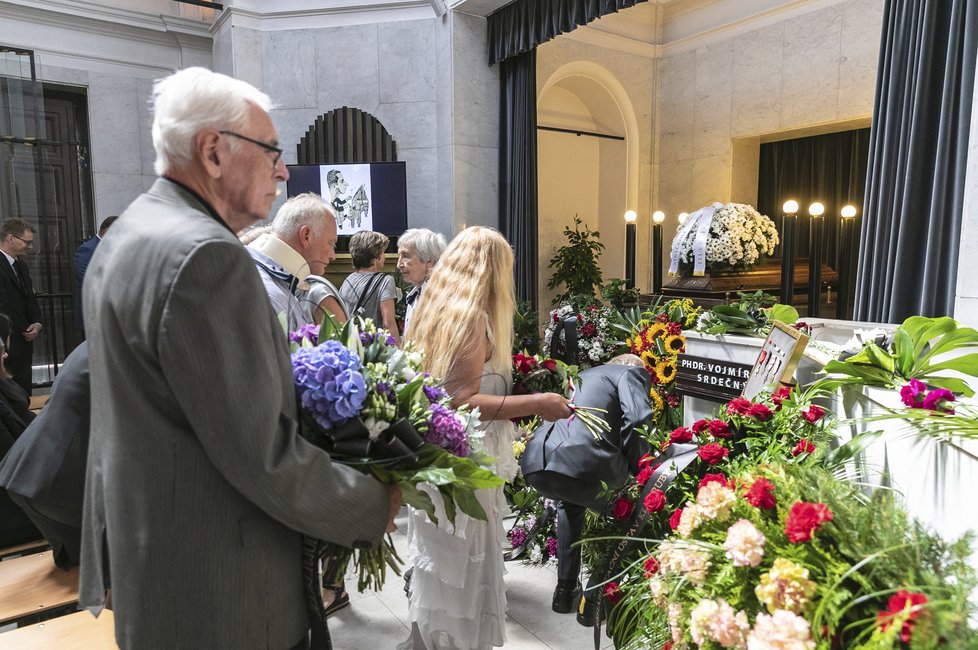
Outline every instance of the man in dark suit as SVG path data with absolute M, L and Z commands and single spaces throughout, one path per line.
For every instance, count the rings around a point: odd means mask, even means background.
M 0 227 L 0 250 L 3 254 L 0 264 L 0 311 L 10 318 L 13 328 L 6 366 L 16 382 L 30 395 L 32 390 L 32 364 L 33 342 L 42 330 L 40 308 L 34 292 L 28 267 L 20 258 L 34 247 L 34 228 L 20 218 L 11 218 Z
M 650 378 L 640 359 L 632 355 L 622 355 L 606 365 L 591 368 L 580 373 L 580 385 L 573 399 L 573 405 L 603 409 L 608 413 L 600 415 L 611 427 L 597 439 L 578 417 L 543 423 L 527 443 L 519 462 L 526 482 L 542 495 L 559 501 L 557 508 L 557 558 L 558 580 L 553 599 L 553 611 L 569 613 L 575 601 L 581 564 L 581 547 L 570 548 L 583 532 L 586 508 L 601 511 L 607 506 L 602 484 L 613 490 L 624 485 L 631 474 L 637 473 L 639 460 L 650 448 L 636 429 L 652 423 L 653 413 L 650 397 Z
M 52 547 L 55 564 L 64 569 L 79 565 L 85 471 L 89 444 L 90 404 L 89 371 L 87 345 L 84 341 L 66 358 L 52 387 L 51 395 L 40 413 L 26 429 L 0 463 L 0 486 L 6 488 L 12 500 L 24 510 Z
M 96 248 L 114 221 L 119 218 L 115 216 L 110 216 L 102 221 L 97 235 L 84 242 L 75 252 L 73 262 L 75 277 L 74 310 L 74 318 L 76 326 L 80 331 L 84 332 L 84 319 L 82 305 L 82 288 L 87 267 Z
M 333 463 L 328 454 L 300 437 L 289 348 L 254 265 L 235 233 L 267 217 L 281 182 L 289 178 L 270 114 L 271 99 L 247 83 L 195 66 L 170 75 L 154 85 L 152 130 L 159 180 L 130 204 L 97 249 L 88 268 L 83 293 L 90 359 L 92 416 L 83 519 L 80 604 L 97 614 L 105 605 L 106 575 L 111 577 L 116 640 L 121 649 L 241 648 L 307 648 L 310 625 L 302 566 L 302 534 L 352 548 L 372 548 L 381 542 L 400 505 L 400 493 L 353 469 Z

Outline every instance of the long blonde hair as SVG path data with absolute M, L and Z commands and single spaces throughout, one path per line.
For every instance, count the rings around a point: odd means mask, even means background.
M 508 376 L 510 371 L 515 297 L 513 274 L 513 252 L 508 242 L 497 230 L 474 225 L 464 230 L 453 239 L 434 268 L 411 322 L 407 338 L 414 341 L 425 354 L 425 367 L 432 375 L 448 380 L 455 363 L 474 332 L 491 334 L 490 366 L 493 372 Z

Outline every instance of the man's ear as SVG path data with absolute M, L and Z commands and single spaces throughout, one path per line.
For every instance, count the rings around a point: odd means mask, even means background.
M 218 178 L 222 176 L 222 165 L 227 164 L 227 151 L 221 147 L 221 136 L 216 130 L 204 129 L 195 134 L 193 138 L 193 149 L 195 157 L 208 175 L 212 178 Z
M 307 225 L 301 225 L 298 231 L 298 239 L 301 244 L 305 247 L 309 245 L 311 238 L 311 228 Z

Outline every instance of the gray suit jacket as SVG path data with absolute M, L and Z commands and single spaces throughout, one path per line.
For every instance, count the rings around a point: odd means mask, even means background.
M 89 440 L 90 401 L 87 342 L 83 342 L 65 360 L 53 385 L 51 396 L 40 413 L 17 440 L 0 465 L 0 485 L 12 492 L 31 500 L 56 506 L 58 511 L 72 515 L 70 519 L 58 523 L 81 528 L 86 459 Z
M 296 402 L 286 340 L 251 259 L 233 233 L 187 190 L 162 178 L 129 206 L 95 253 L 86 275 L 84 305 L 90 353 L 93 412 L 83 522 L 81 577 L 81 603 L 96 614 L 104 604 L 104 575 L 111 574 L 117 643 L 123 648 L 287 648 L 297 643 L 309 627 L 303 592 L 299 532 L 347 546 L 373 546 L 382 539 L 390 505 L 384 486 L 352 469 L 332 464 L 328 455 L 298 436 Z
M 613 489 L 624 485 L 630 472 L 635 474 L 640 457 L 649 451 L 649 446 L 636 431 L 639 426 L 651 424 L 653 413 L 649 395 L 650 381 L 647 371 L 643 368 L 618 365 L 603 365 L 586 370 L 580 374 L 580 386 L 574 399 L 576 405 L 605 409 L 608 414 L 597 414 L 610 424 L 610 431 L 597 440 L 579 418 L 543 423 L 528 442 L 520 460 L 520 465 L 527 483 L 545 496 L 598 510 L 606 504 L 598 496 L 603 482 Z

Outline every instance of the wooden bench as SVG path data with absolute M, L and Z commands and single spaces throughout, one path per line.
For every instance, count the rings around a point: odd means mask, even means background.
M 41 539 L 32 542 L 0 549 L 0 560 L 13 556 L 20 556 L 43 552 L 50 547 L 46 540 Z
M 77 566 L 66 572 L 54 565 L 51 550 L 43 553 L 21 557 L 0 562 L 0 625 L 16 622 L 20 623 L 39 614 L 62 608 L 69 607 L 78 602 L 78 588 L 79 574 Z M 0 643 L 2 647 L 7 648 L 5 644 Z
M 86 610 L 0 634 L 0 646 L 5 650 L 117 650 L 118 646 L 115 641 L 113 613 L 109 610 L 104 610 L 97 619 Z

